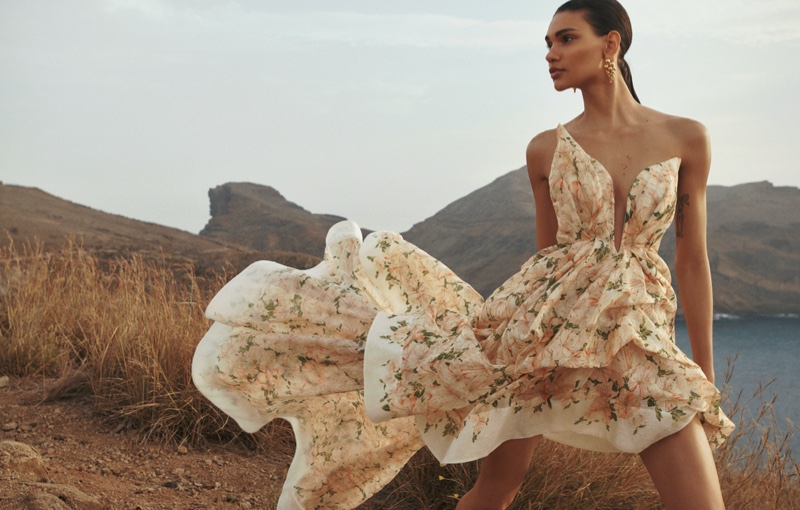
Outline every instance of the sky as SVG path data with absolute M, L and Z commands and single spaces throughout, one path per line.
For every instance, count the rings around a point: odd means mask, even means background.
M 0 178 L 4 183 L 36 187 L 63 198 L 107 212 L 199 233 L 209 218 L 208 189 L 229 182 L 251 182 L 272 186 L 288 199 L 310 211 L 347 217 L 367 228 L 404 231 L 463 196 L 524 165 L 524 150 L 531 137 L 581 113 L 581 94 L 555 92 L 546 68 L 544 34 L 559 1 L 375 0 L 0 0 Z M 627 57 L 639 97 L 649 107 L 702 121 L 711 133 L 713 158 L 709 184 L 731 185 L 767 180 L 778 186 L 800 186 L 800 172 L 792 154 L 800 141 L 800 3 L 796 0 L 630 0 L 623 2 L 633 21 L 634 39 Z

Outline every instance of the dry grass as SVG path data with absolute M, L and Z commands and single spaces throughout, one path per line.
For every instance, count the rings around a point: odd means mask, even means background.
M 0 374 L 57 378 L 50 386 L 50 398 L 88 394 L 98 411 L 123 427 L 139 429 L 145 438 L 193 442 L 235 438 L 284 457 L 291 455 L 293 445 L 288 427 L 280 422 L 255 438 L 238 433 L 238 427 L 198 394 L 191 381 L 190 369 L 194 348 L 210 324 L 203 314 L 204 306 L 224 282 L 225 276 L 201 277 L 186 263 L 170 263 L 168 258 L 145 259 L 140 256 L 102 260 L 86 252 L 76 242 L 67 242 L 59 252 L 49 253 L 36 244 L 17 248 L 12 244 L 0 252 Z M 729 415 L 739 425 L 736 434 L 715 453 L 728 509 L 800 508 L 800 469 L 788 444 L 795 426 L 778 422 L 765 386 L 751 396 L 736 395 L 724 404 Z M 538 449 L 536 459 L 513 509 L 656 509 L 662 507 L 643 466 L 636 456 L 595 454 L 545 442 Z M 480 462 L 442 466 L 425 450 L 418 453 L 394 481 L 362 508 L 369 509 L 447 509 L 475 482 Z M 731 363 L 723 388 L 726 395 L 733 368 Z M 754 409 L 760 409 L 755 417 L 748 414 Z
M 84 387 L 90 388 L 96 410 L 128 427 L 140 429 L 148 436 L 154 434 L 170 439 L 197 439 L 208 436 L 230 434 L 234 427 L 225 432 L 228 419 L 201 397 L 192 384 L 190 366 L 194 348 L 210 323 L 202 315 L 207 300 L 222 284 L 216 279 L 209 281 L 196 277 L 190 266 L 170 266 L 165 259 L 146 260 L 139 256 L 101 261 L 69 240 L 60 252 L 47 253 L 37 243 L 18 250 L 13 244 L 0 252 L 0 326 L 4 347 L 0 352 L 0 372 L 11 375 L 59 377 L 50 396 L 72 393 Z

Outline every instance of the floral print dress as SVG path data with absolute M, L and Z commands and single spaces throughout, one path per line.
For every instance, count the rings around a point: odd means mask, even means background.
M 557 244 L 538 252 L 486 300 L 440 262 L 393 232 L 375 232 L 363 240 L 354 222 L 341 222 L 330 229 L 323 263 L 307 271 L 298 270 L 265 261 L 255 263 L 227 284 L 208 306 L 207 315 L 216 322 L 199 344 L 193 362 L 193 378 L 200 391 L 248 431 L 254 431 L 278 416 L 290 420 L 298 445 L 278 505 L 280 509 L 355 508 L 393 478 L 416 450 L 426 445 L 442 463 L 464 462 L 484 457 L 505 440 L 541 435 L 555 441 L 591 450 L 638 453 L 656 441 L 681 429 L 698 414 L 712 446 L 719 446 L 735 427 L 720 409 L 720 392 L 674 343 L 675 296 L 666 263 L 657 255 L 659 244 L 675 213 L 679 157 L 642 169 L 630 187 L 620 248 L 615 247 L 613 183 L 607 171 L 578 145 L 563 126 L 557 126 L 558 141 L 549 178 L 550 193 L 558 219 Z

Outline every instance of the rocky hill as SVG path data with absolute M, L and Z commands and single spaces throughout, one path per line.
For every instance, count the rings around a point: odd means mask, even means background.
M 711 186 L 708 195 L 709 223 L 708 232 L 709 254 L 715 287 L 715 301 L 720 311 L 734 313 L 800 313 L 800 189 L 792 187 L 775 187 L 766 181 L 729 187 Z M 674 253 L 674 235 L 672 249 Z
M 535 211 L 531 188 L 524 168 L 506 174 L 487 185 L 452 203 L 428 219 L 415 225 L 402 236 L 442 261 L 485 296 L 495 289 L 518 269 L 536 251 L 535 236 Z
M 152 257 L 164 257 L 176 261 L 189 261 L 204 269 L 218 269 L 228 262 L 238 269 L 252 261 L 261 258 L 270 258 L 295 267 L 309 267 L 318 261 L 318 257 L 275 251 L 265 251 L 223 240 L 204 237 L 180 230 L 152 223 L 140 221 L 100 211 L 56 197 L 37 188 L 0 184 L 0 247 L 12 242 L 19 247 L 35 240 L 41 242 L 46 250 L 59 249 L 64 243 L 66 238 L 73 238 L 85 249 L 103 257 L 124 256 L 137 253 Z
M 193 260 L 201 266 L 219 267 L 220 261 L 234 259 L 234 266 L 241 267 L 255 259 L 266 258 L 299 268 L 312 266 L 323 251 L 326 231 L 342 217 L 314 214 L 289 201 L 272 187 L 246 183 L 228 183 L 209 190 L 212 217 L 200 235 L 108 214 L 54 197 L 37 189 L 0 184 L 0 232 L 8 231 L 8 237 L 0 238 L 0 245 L 11 239 L 18 243 L 35 236 L 49 246 L 61 243 L 66 235 L 81 237 L 84 245 L 95 251 L 113 254 L 131 252 L 167 253 Z M 708 190 L 708 230 L 709 254 L 714 280 L 715 308 L 718 313 L 747 314 L 800 313 L 800 188 L 776 187 L 765 181 L 729 187 L 710 186 Z M 483 294 L 487 296 L 535 252 L 535 210 L 525 168 L 517 169 L 456 201 L 402 235 L 445 263 Z M 673 231 L 669 231 L 662 242 L 661 253 L 672 269 L 675 248 Z
M 284 198 L 278 191 L 271 187 L 252 183 L 226 183 L 209 190 L 211 219 L 199 234 L 204 237 L 244 245 L 260 250 L 278 250 L 303 253 L 317 257 L 324 253 L 326 232 L 334 224 L 345 219 L 339 216 L 315 214 Z
M 714 279 L 715 305 L 718 313 L 750 314 L 800 313 L 800 190 L 792 187 L 775 187 L 766 181 L 729 187 L 710 186 L 708 190 L 708 230 L 709 254 Z M 430 218 L 413 226 L 404 237 L 444 262 L 486 296 L 517 270 L 535 251 L 535 209 L 525 167 L 498 178 L 493 182 L 452 203 Z M 207 237 L 244 244 L 254 248 L 298 251 L 314 255 L 322 253 L 327 228 L 343 218 L 327 215 L 316 215 L 285 199 L 274 188 L 246 183 L 229 183 L 210 190 L 212 219 L 201 234 Z M 662 242 L 661 253 L 672 269 L 675 249 L 674 233 L 671 229 Z

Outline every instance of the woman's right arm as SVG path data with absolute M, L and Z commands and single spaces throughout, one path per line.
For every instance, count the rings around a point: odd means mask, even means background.
M 549 191 L 549 176 L 556 144 L 555 130 L 549 130 L 541 133 L 532 139 L 527 148 L 526 155 L 527 169 L 533 192 L 536 209 L 536 238 L 537 250 L 541 250 L 550 246 L 557 244 L 556 235 L 558 228 L 558 224 L 556 215 Z

